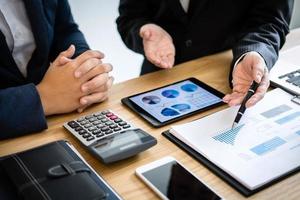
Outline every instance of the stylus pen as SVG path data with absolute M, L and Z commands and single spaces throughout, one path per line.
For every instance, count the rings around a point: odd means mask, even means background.
M 236 127 L 236 126 L 239 122 L 246 110 L 246 103 L 253 95 L 257 89 L 259 85 L 257 82 L 253 81 L 253 82 L 250 87 L 246 95 L 243 100 L 236 116 L 232 126 L 232 129 Z

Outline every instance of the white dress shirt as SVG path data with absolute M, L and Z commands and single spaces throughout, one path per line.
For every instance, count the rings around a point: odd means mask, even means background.
M 180 0 L 180 2 L 183 8 L 186 13 L 188 12 L 189 4 L 190 0 Z
M 22 0 L 0 0 L 0 29 L 5 36 L 8 47 L 11 52 L 14 59 L 20 71 L 25 78 L 27 75 L 27 67 L 28 63 L 31 58 L 32 54 L 36 47 L 34 37 L 32 32 L 30 23 L 28 19 L 26 11 L 25 6 Z

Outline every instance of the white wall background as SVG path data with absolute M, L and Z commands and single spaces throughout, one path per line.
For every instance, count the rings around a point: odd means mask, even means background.
M 75 20 L 79 25 L 92 49 L 96 49 L 102 51 L 107 56 L 103 61 L 111 63 L 114 67 L 112 75 L 115 77 L 115 83 L 130 79 L 138 76 L 143 58 L 142 56 L 131 51 L 124 45 L 117 31 L 115 20 L 118 15 L 118 8 L 119 0 L 69 0 Z M 291 28 L 300 27 L 300 0 L 295 0 L 294 12 L 291 24 Z
M 115 83 L 130 79 L 139 76 L 140 68 L 143 58 L 141 55 L 137 54 L 130 50 L 124 45 L 118 33 L 115 21 L 118 15 L 118 8 L 119 0 L 69 0 L 71 7 L 75 20 L 79 25 L 79 27 L 84 34 L 91 48 L 99 50 L 106 54 L 104 61 L 111 63 L 114 67 L 112 74 L 115 78 Z

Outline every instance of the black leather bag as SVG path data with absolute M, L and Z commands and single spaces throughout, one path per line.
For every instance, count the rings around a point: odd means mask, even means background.
M 0 199 L 21 199 L 36 200 L 51 199 L 64 200 L 68 199 L 89 200 L 99 200 L 106 199 L 108 196 L 113 197 L 113 195 L 109 195 L 110 190 L 106 187 L 103 188 L 103 183 L 97 176 L 80 158 L 70 147 L 65 141 L 58 141 L 26 151 L 1 158 L 0 163 Z

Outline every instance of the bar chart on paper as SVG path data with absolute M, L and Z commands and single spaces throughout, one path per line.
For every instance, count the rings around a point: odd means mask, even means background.
M 242 125 L 240 125 L 232 129 L 230 128 L 217 135 L 213 137 L 214 140 L 228 144 L 233 145 L 234 145 L 235 140 L 239 132 L 244 125 L 243 123 Z
M 249 189 L 255 189 L 286 173 L 295 169 L 300 166 L 300 162 L 299 158 L 300 152 L 300 106 L 290 101 L 291 95 L 279 89 L 270 92 L 257 104 L 252 109 L 248 109 L 239 125 L 232 129 L 230 127 L 236 115 L 237 109 L 233 108 L 229 108 L 192 122 L 185 124 L 172 127 L 171 133 L 179 139 L 187 144 L 220 168 L 232 176 Z

